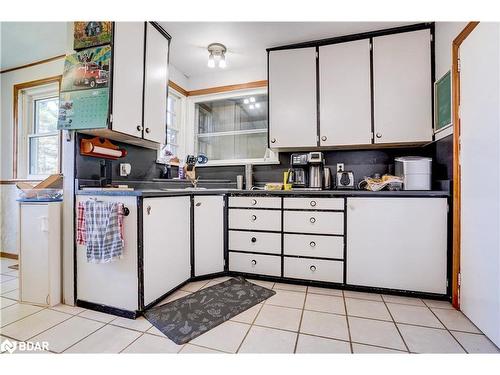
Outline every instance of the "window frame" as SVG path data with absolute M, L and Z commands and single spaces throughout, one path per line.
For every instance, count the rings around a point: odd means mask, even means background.
M 232 98 L 239 98 L 254 95 L 268 94 L 266 86 L 261 88 L 245 89 L 188 97 L 188 114 L 187 123 L 190 125 L 186 126 L 186 137 L 189 141 L 185 148 L 188 154 L 195 154 L 197 150 L 198 141 L 196 105 L 201 102 L 220 100 Z M 267 165 L 280 164 L 279 159 L 279 153 L 270 149 L 267 147 L 266 155 L 262 158 L 233 159 L 219 160 L 210 160 L 205 164 L 196 167 L 215 166 L 240 165 L 250 164 Z M 265 129 L 237 130 L 236 131 L 209 133 L 203 133 L 202 137 L 227 135 L 248 134 L 264 133 L 268 134 L 268 127 Z

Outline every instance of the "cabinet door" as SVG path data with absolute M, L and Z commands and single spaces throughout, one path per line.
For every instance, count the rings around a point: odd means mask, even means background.
M 347 284 L 443 294 L 446 294 L 447 274 L 447 198 L 348 198 L 347 207 Z
M 432 140 L 432 120 L 431 43 L 430 30 L 423 30 L 377 37 L 373 39 L 374 107 L 375 143 L 423 142 Z
M 145 76 L 144 99 L 144 138 L 159 143 L 166 143 L 166 138 L 167 93 L 168 83 L 168 63 L 169 41 L 151 24 L 147 22 L 146 31 L 146 43 Z
M 49 237 L 49 212 L 47 204 L 22 204 L 20 212 L 20 241 L 19 245 L 20 253 L 20 285 L 21 291 L 20 295 L 21 301 L 45 305 L 49 303 L 49 245 L 48 241 Z
M 268 68 L 269 74 L 269 136 L 271 148 L 312 147 L 317 146 L 317 123 L 316 78 L 316 53 L 315 48 L 303 48 L 299 49 L 272 51 L 269 54 Z
M 143 86 L 144 46 L 145 22 L 114 22 L 113 61 L 113 78 L 112 83 L 113 87 L 112 96 L 112 130 L 138 137 L 142 137 L 142 108 Z
M 371 99 L 370 76 L 370 44 L 369 39 L 362 40 L 319 47 L 319 74 L 320 96 L 320 146 L 356 145 L 371 144 Z
M 224 201 L 223 196 L 194 196 L 194 268 L 195 276 L 205 275 L 224 271 Z
M 143 202 L 143 259 L 144 281 L 144 305 L 146 306 L 190 278 L 191 273 L 190 256 L 190 200 L 189 196 L 178 197 L 146 198 Z

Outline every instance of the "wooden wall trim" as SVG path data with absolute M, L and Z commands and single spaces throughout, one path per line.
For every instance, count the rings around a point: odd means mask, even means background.
M 9 259 L 18 260 L 18 256 L 19 255 L 10 253 L 4 252 L 0 252 L 0 257 L 8 258 Z
M 460 118 L 459 114 L 460 96 L 460 82 L 459 59 L 460 46 L 480 22 L 469 22 L 453 41 L 452 46 L 452 100 L 453 106 L 452 110 L 453 122 L 453 251 L 452 274 L 452 304 L 456 309 L 460 309 L 459 288 L 460 259 L 461 251 L 461 180 L 460 157 Z
M 0 74 L 2 74 L 18 70 L 27 68 L 46 63 L 54 61 L 65 57 L 66 55 L 64 54 L 52 57 L 47 59 L 41 60 L 31 63 L 15 67 L 10 68 L 3 70 L 0 71 Z
M 18 159 L 18 130 L 19 126 L 18 109 L 18 104 L 19 94 L 20 90 L 57 82 L 60 88 L 62 78 L 62 74 L 57 76 L 54 76 L 31 81 L 27 82 L 20 83 L 13 86 L 13 175 L 12 173 L 13 179 L 17 179 L 18 173 L 17 167 Z
M 188 96 L 194 96 L 212 94 L 232 91 L 245 89 L 265 87 L 267 86 L 267 80 L 262 80 L 260 81 L 256 81 L 238 84 L 222 86 L 208 88 L 195 90 L 188 92 Z
M 174 82 L 173 81 L 169 81 L 168 86 L 180 93 L 181 94 L 185 96 L 188 96 L 189 94 L 189 92 Z
M 42 181 L 43 180 L 39 180 L 21 179 L 3 179 L 5 180 L 0 180 L 0 185 L 14 185 L 18 183 L 18 182 L 33 183 L 38 183 Z

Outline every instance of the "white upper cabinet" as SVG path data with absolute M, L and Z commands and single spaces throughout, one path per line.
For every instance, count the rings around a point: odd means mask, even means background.
M 144 38 L 145 22 L 114 22 L 114 29 L 113 56 L 113 68 L 112 113 L 113 117 L 112 124 L 112 130 L 142 138 L 142 113 L 143 77 L 144 52 Z
M 269 140 L 271 148 L 282 148 L 313 147 L 317 146 L 317 106 L 316 83 L 316 47 L 285 50 L 269 51 Z
M 370 144 L 372 139 L 371 130 L 371 100 L 370 77 L 370 44 L 369 39 L 323 46 L 319 48 L 320 122 L 320 146 L 360 145 Z
M 169 41 L 165 36 L 150 23 L 147 23 L 146 34 L 146 48 L 144 94 L 144 138 L 159 143 L 166 143 L 166 138 L 167 93 L 168 81 L 168 63 Z
M 390 143 L 423 142 L 432 140 L 432 102 L 431 61 L 431 35 L 429 29 L 422 30 L 377 37 L 373 38 L 374 121 L 375 143 Z

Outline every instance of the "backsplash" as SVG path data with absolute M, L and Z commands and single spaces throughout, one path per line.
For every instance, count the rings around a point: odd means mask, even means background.
M 397 148 L 362 150 L 343 150 L 325 151 L 325 166 L 331 168 L 333 174 L 336 169 L 336 163 L 344 163 L 345 169 L 353 171 L 357 184 L 363 177 L 379 173 L 394 173 L 394 158 L 398 156 L 406 156 L 411 155 L 433 157 L 433 180 L 452 180 L 452 154 L 453 140 L 451 135 L 438 141 L 423 147 L 409 148 Z M 128 153 L 126 157 L 115 161 L 108 161 L 108 166 L 111 170 L 111 177 L 113 181 L 149 181 L 160 177 L 163 166 L 155 163 L 157 155 L 156 151 L 132 145 L 115 142 L 119 146 L 126 148 Z M 283 174 L 290 166 L 290 152 L 281 152 L 279 158 L 281 164 L 271 165 L 254 165 L 254 185 L 262 185 L 268 182 L 282 182 Z M 76 178 L 83 180 L 99 180 L 100 174 L 99 158 L 81 156 L 79 152 L 80 138 L 89 136 L 78 134 L 76 165 Z M 198 176 L 202 179 L 216 179 L 236 181 L 236 175 L 244 175 L 244 166 L 203 166 L 196 169 Z M 124 177 L 119 176 L 119 163 L 130 163 L 132 167 L 131 175 Z M 177 177 L 177 168 L 172 168 L 173 177 Z M 433 188 L 441 188 L 439 185 Z

